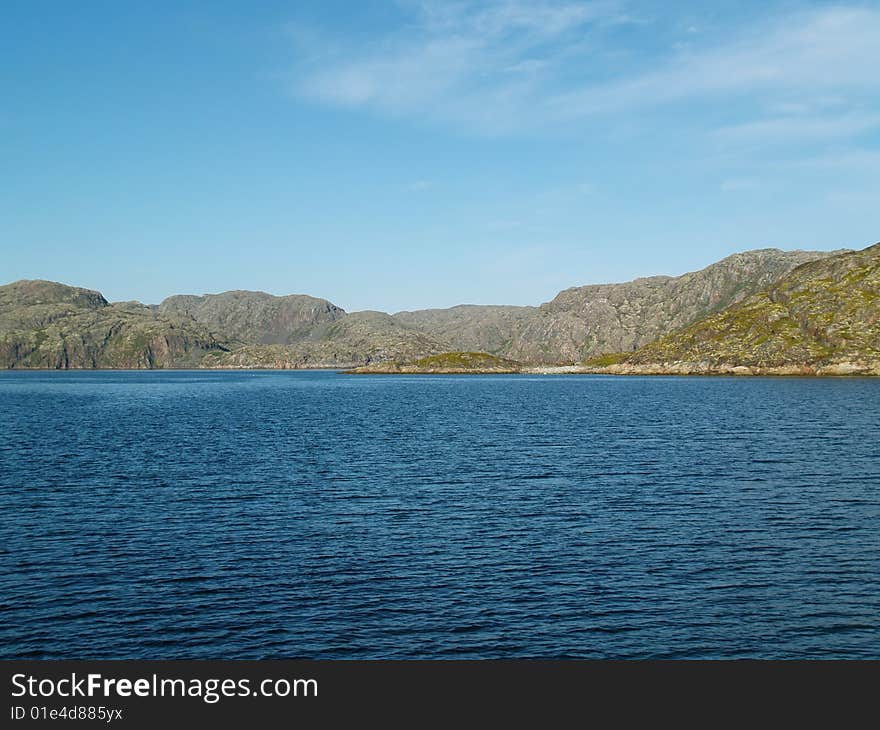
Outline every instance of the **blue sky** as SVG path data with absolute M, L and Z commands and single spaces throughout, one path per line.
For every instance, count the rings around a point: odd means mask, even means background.
M 6 1 L 0 11 L 0 280 L 46 278 L 99 289 L 109 298 L 156 302 L 173 293 L 205 293 L 240 288 L 323 296 L 348 309 L 398 310 L 466 303 L 537 304 L 567 286 L 694 270 L 735 251 L 761 247 L 814 248 L 862 247 L 880 239 L 880 4 L 783 2 L 454 2 L 80 2 Z

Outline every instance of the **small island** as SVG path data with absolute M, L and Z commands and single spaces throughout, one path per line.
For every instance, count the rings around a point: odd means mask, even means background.
M 370 364 L 345 371 L 350 374 L 507 374 L 523 372 L 522 363 L 481 352 L 449 352 L 429 356 L 405 363 L 385 362 Z
M 495 374 L 528 374 L 537 375 L 588 373 L 596 372 L 594 368 L 579 364 L 557 364 L 535 365 L 499 357 L 483 352 L 449 352 L 430 356 L 407 362 L 379 362 L 342 371 L 346 374 L 465 374 L 472 375 Z

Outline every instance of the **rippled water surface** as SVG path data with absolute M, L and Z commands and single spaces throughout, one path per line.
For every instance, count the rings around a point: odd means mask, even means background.
M 627 378 L 562 376 L 346 376 L 328 372 L 152 372 L 0 372 L 0 657 L 93 658 L 843 657 L 880 657 L 880 379 Z

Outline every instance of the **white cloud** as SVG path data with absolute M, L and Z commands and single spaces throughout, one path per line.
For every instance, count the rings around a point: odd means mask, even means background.
M 403 30 L 350 49 L 331 37 L 322 43 L 316 40 L 315 32 L 294 27 L 287 30 L 301 52 L 294 90 L 302 97 L 344 107 L 362 107 L 390 114 L 436 117 L 482 128 L 517 127 L 523 123 L 522 113 L 532 99 L 542 96 L 544 84 L 553 84 L 567 55 L 577 52 L 594 26 L 628 21 L 616 14 L 616 2 L 526 2 L 522 0 L 507 0 L 485 4 L 434 2 L 424 2 L 414 6 L 417 19 Z
M 294 91 L 307 99 L 337 106 L 368 109 L 374 112 L 454 123 L 482 133 L 501 133 L 603 118 L 625 112 L 687 103 L 725 108 L 741 101 L 747 108 L 745 118 L 717 132 L 720 138 L 744 140 L 798 135 L 804 139 L 854 135 L 874 126 L 880 79 L 880 10 L 860 7 L 834 7 L 777 16 L 759 26 L 733 29 L 726 41 L 700 49 L 701 34 L 687 33 L 694 42 L 677 51 L 674 44 L 650 57 L 636 58 L 607 35 L 606 29 L 634 21 L 620 2 L 530 2 L 510 0 L 476 4 L 429 0 L 405 5 L 415 19 L 387 36 L 350 46 L 331 36 L 321 44 L 306 33 L 312 49 L 319 45 L 323 52 L 302 54 Z M 826 115 L 831 98 L 838 108 L 834 116 Z M 811 115 L 801 110 L 824 109 Z
M 425 0 L 414 5 L 422 19 L 422 24 L 427 30 L 437 33 L 465 33 L 486 39 L 506 37 L 521 31 L 534 38 L 555 38 L 588 22 L 604 20 L 619 16 L 618 4 L 609 0 L 554 2 L 550 0 L 536 0 L 529 2 L 522 0 L 497 0 L 483 3 L 451 2 Z
M 719 48 L 683 54 L 655 70 L 630 78 L 574 90 L 550 100 L 549 104 L 559 115 L 580 116 L 692 100 L 767 94 L 792 94 L 803 105 L 803 96 L 827 95 L 829 89 L 839 93 L 845 90 L 878 90 L 880 82 L 876 69 L 880 67 L 880 12 L 866 9 L 834 8 L 810 13 L 801 13 L 778 18 L 766 28 L 756 28 Z

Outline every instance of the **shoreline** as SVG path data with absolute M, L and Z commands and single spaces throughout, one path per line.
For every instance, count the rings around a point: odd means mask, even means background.
M 686 376 L 690 375 L 755 377 L 761 376 L 832 377 L 865 376 L 873 377 L 880 376 L 880 362 L 842 361 L 837 363 L 817 364 L 796 364 L 776 366 L 737 365 L 731 364 L 712 364 L 696 362 L 684 362 L 645 364 L 634 364 L 622 363 L 599 367 L 584 367 L 583 372 L 597 374 L 620 375 L 675 375 Z
M 3 368 L 0 372 L 57 372 L 61 373 L 84 372 L 246 372 L 250 371 L 254 372 L 269 371 L 277 372 L 316 371 L 340 372 L 351 366 L 328 366 L 324 367 L 292 368 L 250 367 L 201 367 L 113 368 L 98 367 L 94 368 L 31 368 L 25 367 Z
M 361 368 L 340 371 L 344 374 L 355 375 L 491 375 L 495 374 L 546 375 L 680 376 L 801 377 L 880 377 L 880 363 L 847 362 L 813 366 L 809 364 L 774 366 L 713 365 L 689 362 L 654 364 L 618 364 L 600 367 L 583 365 L 541 366 L 524 366 L 518 370 L 480 369 L 427 369 L 392 367 Z
M 622 363 L 605 366 L 571 365 L 538 365 L 512 369 L 419 368 L 408 366 L 355 366 L 349 365 L 314 367 L 237 367 L 115 368 L 6 368 L 4 372 L 65 373 L 94 372 L 255 372 L 333 372 L 344 375 L 600 375 L 627 376 L 676 376 L 799 377 L 880 377 L 880 362 L 844 362 L 820 365 L 806 364 L 777 366 L 711 365 L 705 363 L 683 362 L 655 364 L 630 364 Z

